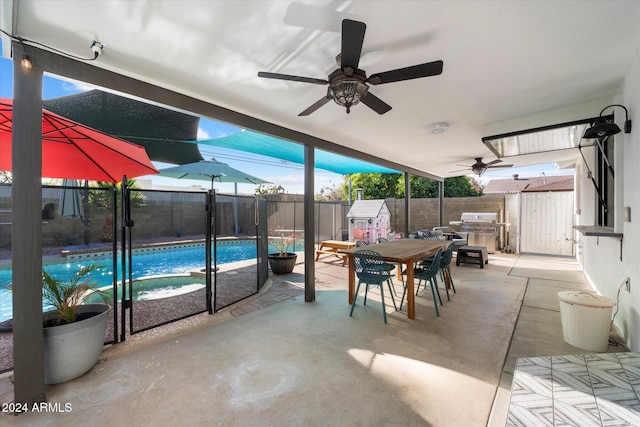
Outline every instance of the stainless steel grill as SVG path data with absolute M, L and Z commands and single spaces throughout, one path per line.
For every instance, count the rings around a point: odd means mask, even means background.
M 468 245 L 473 246 L 486 246 L 488 253 L 495 253 L 498 234 L 497 213 L 462 213 L 460 222 L 456 222 L 460 227 L 460 231 L 468 233 Z

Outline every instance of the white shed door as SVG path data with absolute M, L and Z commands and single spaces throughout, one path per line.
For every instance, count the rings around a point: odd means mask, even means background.
M 545 192 L 543 193 L 523 193 L 521 209 L 522 220 L 521 233 L 521 252 L 574 256 L 573 233 L 574 192 Z

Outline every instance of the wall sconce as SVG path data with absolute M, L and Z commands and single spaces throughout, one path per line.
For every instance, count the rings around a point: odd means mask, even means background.
M 617 104 L 613 104 L 604 108 L 601 112 L 599 116 L 594 122 L 593 126 L 587 129 L 582 138 L 589 139 L 600 138 L 613 135 L 618 133 L 622 130 L 612 121 L 608 121 L 605 117 L 601 116 L 607 108 L 614 107 L 620 107 L 624 109 L 625 113 L 625 118 L 624 129 L 625 133 L 630 133 L 632 124 L 628 117 L 628 110 L 624 106 Z
M 22 57 L 21 62 L 20 62 L 22 70 L 25 72 L 29 72 L 32 68 L 32 63 L 28 54 L 23 52 Z

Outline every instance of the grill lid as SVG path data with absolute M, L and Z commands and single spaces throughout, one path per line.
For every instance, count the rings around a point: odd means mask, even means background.
M 497 218 L 497 213 L 474 213 L 466 212 L 461 214 L 461 222 L 496 222 Z

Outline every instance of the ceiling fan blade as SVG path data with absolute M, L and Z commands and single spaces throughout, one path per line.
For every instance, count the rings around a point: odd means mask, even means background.
M 364 96 L 361 97 L 361 102 L 363 103 L 379 114 L 381 115 L 387 112 L 393 108 L 387 104 L 379 98 L 368 91 Z
M 497 163 L 500 163 L 504 160 L 499 159 L 495 159 L 497 160 L 494 160 L 485 164 L 488 166 L 493 165 Z
M 258 72 L 258 77 L 267 78 L 277 79 L 309 83 L 325 85 L 329 83 L 327 80 L 306 77 L 296 76 L 276 73 L 264 72 Z
M 314 112 L 321 107 L 327 103 L 332 99 L 326 96 L 325 96 L 306 109 L 297 116 L 307 116 Z
M 356 71 L 358 68 L 360 58 L 366 29 L 366 25 L 362 22 L 347 19 L 342 20 L 342 34 L 341 57 L 341 69 L 344 70 L 349 67 Z
M 504 165 L 497 165 L 487 166 L 487 168 L 509 168 L 515 166 L 512 164 L 506 164 Z
M 470 172 L 470 168 L 468 166 L 467 168 L 459 170 L 450 171 L 449 173 L 456 173 L 465 171 Z
M 441 74 L 443 69 L 443 61 L 439 60 L 433 62 L 407 67 L 371 75 L 368 79 L 367 82 L 374 85 L 394 82 L 432 76 Z

